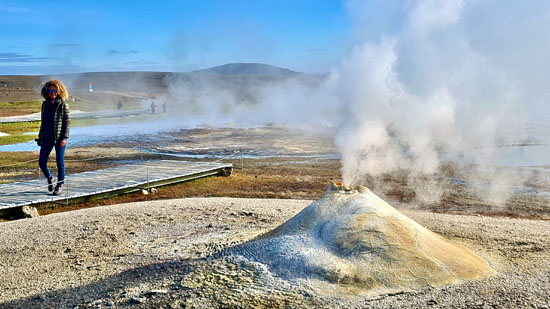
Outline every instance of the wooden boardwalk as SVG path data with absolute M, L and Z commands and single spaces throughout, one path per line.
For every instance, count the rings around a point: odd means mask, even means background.
M 126 165 L 105 169 L 68 175 L 65 180 L 62 195 L 54 196 L 47 192 L 47 184 L 45 178 L 16 183 L 0 184 L 0 210 L 5 209 L 48 202 L 67 202 L 83 200 L 116 194 L 121 194 L 168 184 L 214 175 L 228 176 L 233 168 L 231 164 L 215 162 L 195 162 L 168 160 L 158 160 L 156 161 L 147 161 L 143 163 Z

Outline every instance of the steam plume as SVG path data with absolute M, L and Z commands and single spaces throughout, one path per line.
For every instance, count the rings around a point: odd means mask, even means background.
M 541 50 L 549 51 L 548 38 L 530 26 L 535 21 L 540 22 L 539 30 L 549 25 L 549 21 L 544 15 L 549 4 L 537 1 L 538 9 L 526 4 L 505 4 L 488 1 L 428 1 L 404 1 L 350 1 L 348 5 L 362 27 L 376 31 L 358 31 L 358 35 L 370 38 L 359 46 L 333 70 L 329 83 L 344 106 L 346 120 L 339 129 L 335 140 L 342 153 L 344 182 L 359 183 L 368 175 L 375 175 L 402 169 L 410 169 L 412 177 L 434 173 L 439 166 L 442 152 L 459 153 L 467 157 L 468 161 L 482 165 L 493 164 L 497 147 L 516 142 L 509 137 L 519 136 L 515 130 L 525 129 L 526 122 L 543 118 L 532 111 L 542 111 L 541 98 L 536 95 L 546 92 L 540 85 L 539 77 L 549 81 L 545 74 L 550 58 L 539 59 Z M 510 178 L 503 175 L 490 186 L 488 196 L 500 196 L 501 190 Z M 521 18 L 531 20 L 512 25 L 506 25 L 506 20 L 517 20 L 518 10 L 528 15 Z M 541 67 L 534 66 L 533 59 L 542 60 Z M 533 46 L 533 35 L 542 41 Z M 395 21 L 396 16 L 402 16 L 403 22 Z M 365 21 L 365 16 L 379 16 Z M 512 32 L 511 38 L 501 34 Z M 384 24 L 390 20 L 394 21 L 392 25 Z
M 550 41 L 545 32 L 550 26 L 550 19 L 546 18 L 550 3 L 545 1 L 519 2 L 468 1 L 464 0 L 445 1 L 425 0 L 360 1 L 352 0 L 346 3 L 355 20 L 357 44 L 353 51 L 331 70 L 327 77 L 316 83 L 305 82 L 299 77 L 249 87 L 243 96 L 242 89 L 220 91 L 219 87 L 203 88 L 175 83 L 171 88 L 173 98 L 185 98 L 186 110 L 203 110 L 203 120 L 236 117 L 251 124 L 281 123 L 332 128 L 342 159 L 344 181 L 349 184 L 364 184 L 366 175 L 377 175 L 407 169 L 411 180 L 435 173 L 443 160 L 452 157 L 481 166 L 494 165 L 500 147 L 518 143 L 537 142 L 538 137 L 521 134 L 532 123 L 550 120 L 546 100 L 549 96 L 550 71 Z M 488 180 L 487 198 L 502 201 L 510 187 L 521 183 L 528 175 L 513 177 L 504 172 Z M 438 194 L 432 189 L 432 197 Z

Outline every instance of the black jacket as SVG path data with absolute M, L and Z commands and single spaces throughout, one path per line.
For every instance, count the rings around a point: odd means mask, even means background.
M 53 121 L 54 131 L 54 142 L 56 143 L 64 139 L 68 139 L 70 131 L 70 113 L 68 104 L 62 99 L 59 98 L 53 103 L 46 101 L 43 102 L 41 112 L 41 124 L 38 139 L 39 146 L 41 144 L 44 133 L 44 111 L 46 104 L 56 104 L 56 108 Z

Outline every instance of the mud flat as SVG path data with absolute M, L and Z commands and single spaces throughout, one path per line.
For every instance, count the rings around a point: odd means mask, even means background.
M 430 213 L 422 211 L 401 211 L 406 215 L 425 227 L 454 242 L 471 249 L 488 263 L 497 274 L 482 279 L 456 282 L 445 285 L 436 285 L 375 297 L 341 295 L 328 291 L 310 290 L 273 277 L 272 284 L 257 281 L 249 274 L 262 269 L 228 268 L 196 282 L 190 275 L 200 272 L 200 268 L 217 261 L 212 257 L 223 248 L 248 241 L 275 228 L 295 215 L 310 204 L 310 200 L 248 199 L 226 198 L 190 198 L 133 203 L 87 209 L 4 223 L 0 224 L 0 271 L 3 275 L 0 281 L 0 307 L 15 308 L 48 307 L 138 307 L 142 308 L 173 307 L 355 307 L 507 307 L 511 308 L 524 307 L 547 308 L 550 298 L 547 292 L 550 288 L 550 221 Z

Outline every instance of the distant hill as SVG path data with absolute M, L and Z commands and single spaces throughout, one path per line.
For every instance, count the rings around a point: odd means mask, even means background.
M 230 63 L 224 65 L 187 72 L 152 72 L 148 71 L 142 72 L 138 71 L 104 72 L 90 72 L 61 74 L 41 75 L 0 75 L 0 86 L 14 87 L 35 88 L 39 87 L 44 81 L 50 78 L 59 78 L 63 80 L 82 80 L 88 82 L 104 83 L 115 88 L 120 83 L 131 81 L 138 79 L 142 80 L 145 79 L 151 82 L 160 81 L 170 76 L 188 76 L 204 74 L 235 75 L 260 75 L 269 76 L 275 78 L 285 78 L 308 75 L 288 69 L 260 63 Z
M 159 95 L 177 88 L 188 95 L 200 95 L 199 91 L 214 91 L 218 89 L 233 93 L 242 101 L 251 102 L 258 100 L 258 89 L 290 80 L 307 85 L 316 85 L 324 79 L 318 75 L 301 73 L 288 69 L 260 63 L 230 63 L 224 65 L 188 72 L 139 72 L 135 71 L 123 72 L 92 72 L 35 76 L 0 76 L 1 88 L 11 89 L 18 93 L 25 91 L 29 92 L 28 98 L 40 99 L 39 90 L 44 81 L 50 78 L 57 78 L 63 81 L 68 87 L 72 95 L 88 100 L 116 100 L 116 98 L 106 97 L 106 92 L 133 93 L 140 93 L 146 95 Z M 91 82 L 94 88 L 94 93 L 88 93 L 88 86 Z M 5 100 L 13 98 L 6 90 Z M 17 95 L 12 99 L 17 101 Z M 16 91 L 17 87 L 22 88 Z
M 243 75 L 264 75 L 284 77 L 290 77 L 303 74 L 298 72 L 288 69 L 278 67 L 270 65 L 258 63 L 231 63 L 223 65 L 214 67 L 190 72 L 191 73 L 211 73 L 220 74 Z
M 120 72 L 92 72 L 61 74 L 43 75 L 14 75 L 10 76 L 6 75 L 0 75 L 0 86 L 30 88 L 39 88 L 44 81 L 50 78 L 59 78 L 74 87 L 86 89 L 89 83 L 93 83 L 97 87 L 105 89 L 110 89 L 127 88 L 126 85 L 134 83 L 137 81 L 153 86 L 164 86 L 166 79 L 170 80 L 184 77 L 193 78 L 193 76 L 214 75 L 231 78 L 239 77 L 244 78 L 250 77 L 255 78 L 260 74 L 263 78 L 274 79 L 283 79 L 309 75 L 291 70 L 270 65 L 258 63 L 231 63 L 223 65 L 189 72 L 140 72 L 136 71 Z
M 269 82 L 287 80 L 285 79 L 306 75 L 294 71 L 264 64 L 252 63 L 232 63 L 224 65 L 190 72 L 91 72 L 85 73 L 65 74 L 54 76 L 64 81 L 73 91 L 82 95 L 86 95 L 89 83 L 92 83 L 95 89 L 99 91 L 106 90 L 149 92 L 160 93 L 164 91 L 167 87 L 175 82 L 186 84 L 193 84 L 196 86 L 208 84 L 214 87 L 233 88 L 236 86 L 244 88 Z M 41 76 L 41 80 L 45 80 L 50 76 Z

